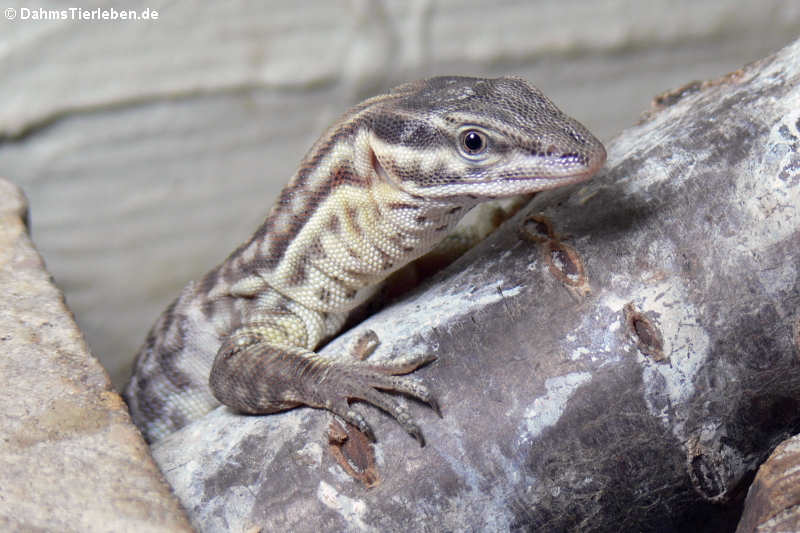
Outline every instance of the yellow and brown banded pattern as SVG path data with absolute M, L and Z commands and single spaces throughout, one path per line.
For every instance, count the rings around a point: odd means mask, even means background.
M 156 322 L 139 354 L 134 373 L 125 393 L 133 418 L 149 441 L 157 440 L 222 403 L 247 413 L 270 413 L 303 404 L 328 409 L 371 436 L 368 424 L 348 403 L 351 398 L 366 401 L 390 413 L 413 436 L 423 443 L 422 434 L 405 409 L 382 390 L 397 391 L 437 406 L 425 383 L 405 375 L 433 358 L 408 355 L 391 361 L 371 362 L 366 359 L 377 344 L 377 339 L 361 338 L 351 358 L 325 358 L 314 352 L 322 341 L 338 333 L 350 311 L 367 299 L 389 274 L 435 247 L 473 206 L 485 200 L 531 193 L 589 179 L 605 162 L 605 148 L 584 126 L 561 112 L 538 89 L 518 78 L 439 77 L 408 83 L 356 105 L 323 134 L 307 154 L 265 220 L 251 238 L 199 281 L 190 283 Z

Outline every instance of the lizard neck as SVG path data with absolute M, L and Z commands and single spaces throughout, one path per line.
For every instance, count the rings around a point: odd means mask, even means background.
M 329 186 L 315 197 L 313 213 L 307 210 L 308 201 L 301 203 L 295 216 L 304 216 L 305 222 L 287 245 L 280 260 L 274 266 L 261 269 L 256 273 L 277 291 L 309 308 L 324 312 L 347 312 L 372 295 L 377 284 L 392 272 L 427 252 L 445 236 L 475 203 L 469 200 L 435 200 L 411 194 L 398 188 L 382 170 L 370 147 L 369 134 L 363 130 L 351 136 L 351 142 L 341 142 L 336 149 L 336 157 L 329 162 L 318 164 L 318 169 L 327 175 L 314 178 Z
M 207 299 L 228 296 L 252 298 L 269 287 L 307 308 L 322 312 L 346 312 L 362 302 L 375 284 L 400 267 L 433 248 L 477 201 L 534 192 L 586 180 L 604 164 L 605 152 L 601 144 L 585 128 L 562 113 L 535 88 L 516 78 L 487 79 L 443 77 L 407 84 L 355 106 L 314 144 L 268 217 L 251 238 L 199 285 Z

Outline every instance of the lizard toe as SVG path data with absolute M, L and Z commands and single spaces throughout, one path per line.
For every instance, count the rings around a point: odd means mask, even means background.
M 438 359 L 435 354 L 409 354 L 389 359 L 365 362 L 368 367 L 375 372 L 382 374 L 393 375 L 398 375 L 410 373 L 423 366 Z

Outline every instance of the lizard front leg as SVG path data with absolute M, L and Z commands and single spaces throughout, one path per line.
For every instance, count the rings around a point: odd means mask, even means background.
M 271 413 L 303 405 L 327 409 L 354 426 L 374 441 L 374 434 L 364 417 L 350 407 L 349 400 L 358 399 L 379 407 L 394 417 L 406 431 L 424 446 L 424 440 L 421 431 L 406 408 L 395 401 L 385 391 L 399 392 L 423 401 L 439 413 L 438 404 L 429 390 L 420 380 L 399 374 L 406 374 L 435 359 L 432 355 L 408 355 L 386 361 L 369 361 L 365 359 L 377 348 L 377 336 L 370 330 L 357 339 L 347 358 L 326 357 L 305 348 L 277 343 L 266 335 L 258 327 L 246 326 L 237 329 L 225 339 L 216 356 L 210 375 L 209 383 L 214 396 L 225 405 L 242 412 L 254 414 Z

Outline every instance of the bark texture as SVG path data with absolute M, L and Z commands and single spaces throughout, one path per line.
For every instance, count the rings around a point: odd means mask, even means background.
M 379 439 L 372 456 L 363 446 L 343 447 L 341 427 L 332 446 L 326 435 L 330 414 L 305 408 L 267 417 L 242 417 L 222 408 L 158 444 L 153 453 L 200 531 L 242 530 L 259 525 L 265 530 L 486 531 L 731 531 L 736 525 L 745 491 L 757 468 L 779 442 L 800 430 L 800 101 L 800 45 L 795 45 L 716 81 L 693 84 L 664 96 L 648 117 L 610 143 L 607 169 L 585 186 L 542 194 L 488 239 L 409 296 L 354 329 L 373 328 L 384 342 L 374 357 L 435 350 L 439 360 L 418 372 L 438 391 L 444 415 L 440 420 L 427 407 L 409 402 L 429 445 L 420 449 L 393 421 L 364 406 Z M 370 489 L 340 464 L 370 473 Z M 332 342 L 322 353 L 340 353 L 351 333 Z
M 800 435 L 796 435 L 780 444 L 760 468 L 755 479 L 748 492 L 743 514 L 735 533 L 776 533 L 800 531 Z

